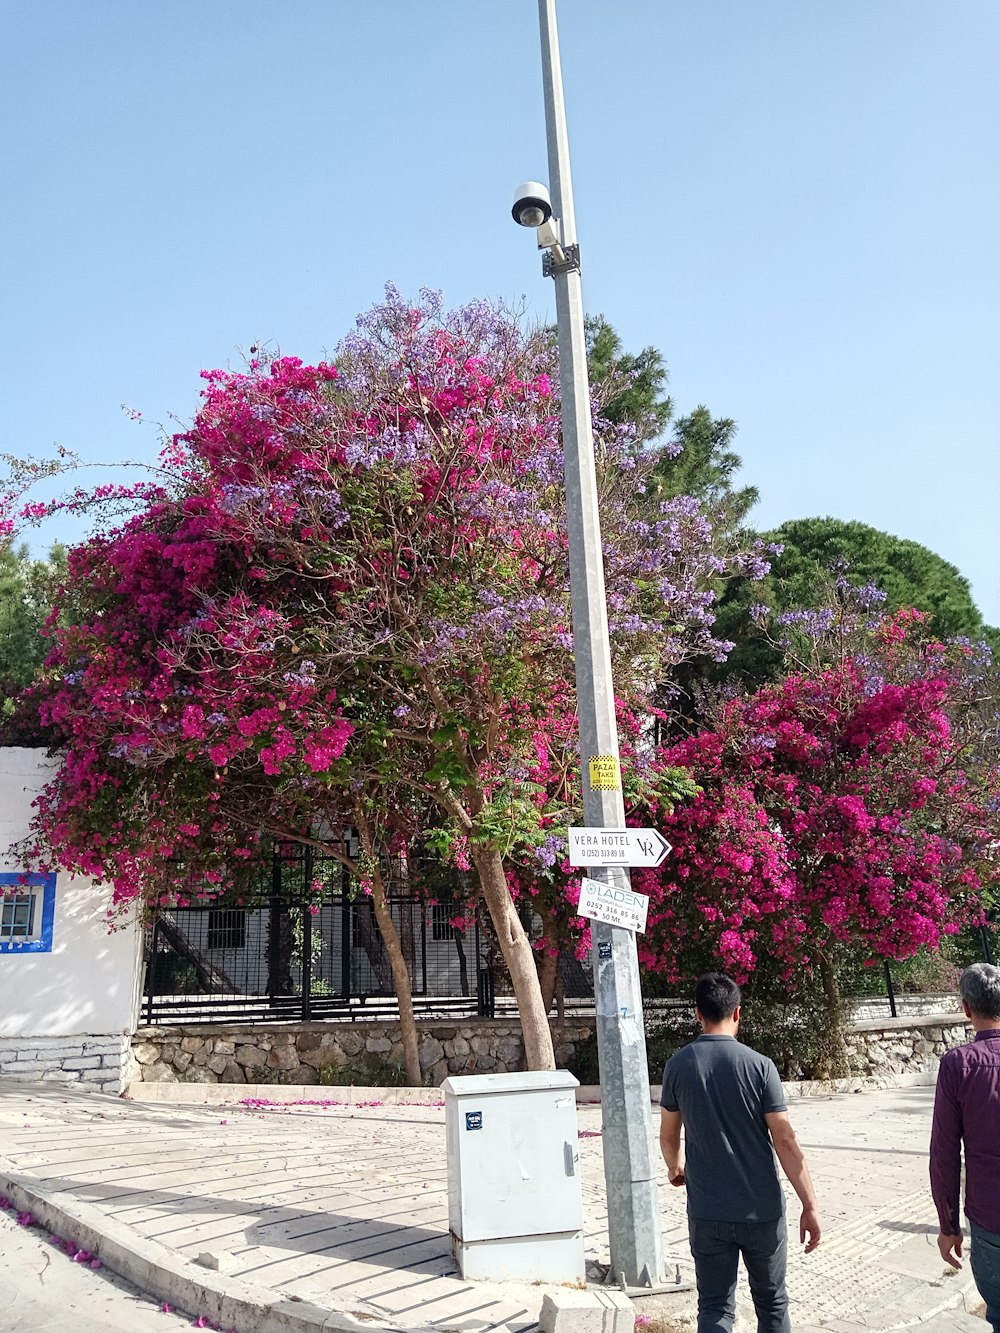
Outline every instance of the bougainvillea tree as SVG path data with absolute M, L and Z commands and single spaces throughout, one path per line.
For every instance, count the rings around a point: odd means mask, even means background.
M 922 613 L 910 611 L 871 621 L 860 638 L 835 608 L 814 621 L 815 638 L 840 649 L 816 654 L 779 683 L 722 703 L 710 728 L 667 749 L 661 760 L 687 769 L 701 789 L 694 799 L 656 814 L 674 850 L 662 870 L 636 872 L 635 884 L 651 895 L 650 928 L 639 949 L 644 965 L 676 979 L 711 958 L 743 981 L 765 964 L 785 985 L 814 973 L 822 983 L 828 1021 L 835 1024 L 839 1008 L 837 969 L 845 960 L 906 959 L 979 916 L 982 896 L 1000 873 L 996 749 L 984 751 L 980 703 L 990 690 L 985 647 L 939 643 L 927 635 Z
M 309 367 L 289 357 L 253 361 L 243 372 L 211 371 L 193 428 L 173 439 L 162 460 L 170 481 L 132 493 L 138 512 L 70 553 L 70 583 L 78 623 L 57 634 L 39 707 L 60 738 L 61 767 L 38 803 L 38 854 L 113 884 L 116 901 L 174 902 L 188 894 L 195 871 L 202 901 L 223 890 L 240 864 L 252 864 L 266 835 L 317 840 L 338 855 L 329 831 L 368 816 L 368 868 L 392 845 L 427 835 L 460 866 L 473 866 L 517 995 L 530 1067 L 551 1065 L 552 1048 L 532 950 L 515 906 L 507 870 L 550 838 L 537 772 L 545 749 L 564 746 L 573 726 L 573 672 L 559 418 L 548 343 L 483 303 L 446 315 L 432 296 L 414 308 L 391 291 L 327 364 Z M 730 559 L 759 568 L 760 556 L 719 552 L 701 505 L 681 497 L 650 510 L 642 495 L 658 454 L 635 446 L 633 430 L 599 419 L 597 441 L 613 656 L 622 706 L 639 718 L 672 666 L 693 655 L 726 652 L 712 637 L 712 583 Z

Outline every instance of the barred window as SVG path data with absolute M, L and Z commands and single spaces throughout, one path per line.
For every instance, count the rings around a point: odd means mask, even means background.
M 0 901 L 0 938 L 5 940 L 26 939 L 32 936 L 35 915 L 36 895 L 30 892 L 13 896 L 4 896 Z
M 246 909 L 211 909 L 209 913 L 207 932 L 207 950 L 240 949 L 246 948 Z
M 453 910 L 452 904 L 445 903 L 432 905 L 432 941 L 448 941 L 454 938 L 455 930 L 449 918 Z

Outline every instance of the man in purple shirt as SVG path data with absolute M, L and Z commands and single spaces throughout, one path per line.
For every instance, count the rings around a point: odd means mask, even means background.
M 959 988 L 963 1008 L 977 1034 L 973 1042 L 951 1050 L 942 1057 L 937 1082 L 930 1150 L 931 1188 L 940 1223 L 938 1246 L 942 1257 L 954 1268 L 961 1268 L 962 1234 L 959 1214 L 961 1151 L 964 1142 L 966 1174 L 965 1212 L 970 1222 L 972 1275 L 986 1304 L 986 1318 L 996 1333 L 1000 1333 L 1000 967 L 978 963 L 962 972 Z

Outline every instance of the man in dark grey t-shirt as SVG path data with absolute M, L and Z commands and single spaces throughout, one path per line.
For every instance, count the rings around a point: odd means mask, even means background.
M 698 1333 L 732 1333 L 738 1264 L 742 1253 L 758 1320 L 758 1333 L 790 1333 L 785 1277 L 787 1241 L 783 1194 L 778 1176 L 775 1153 L 801 1202 L 800 1238 L 808 1254 L 820 1241 L 820 1228 L 816 1199 L 807 1166 L 790 1122 L 778 1073 L 772 1061 L 737 1042 L 741 993 L 732 979 L 716 972 L 698 979 L 694 1002 L 703 1034 L 668 1060 L 663 1077 L 660 1141 L 671 1184 L 687 1186 L 689 1233 L 698 1289 Z M 684 1129 L 684 1155 L 681 1150 L 681 1125 Z

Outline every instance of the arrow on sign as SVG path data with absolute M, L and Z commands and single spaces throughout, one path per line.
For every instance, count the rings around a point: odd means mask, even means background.
M 645 932 L 649 900 L 645 895 L 622 889 L 584 877 L 576 913 L 582 917 L 638 932 Z
M 568 831 L 569 861 L 573 866 L 589 866 L 658 867 L 671 850 L 671 845 L 656 829 L 640 828 L 579 828 L 569 827 Z

